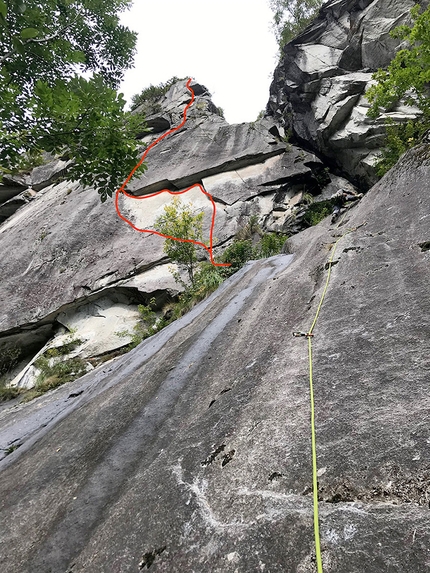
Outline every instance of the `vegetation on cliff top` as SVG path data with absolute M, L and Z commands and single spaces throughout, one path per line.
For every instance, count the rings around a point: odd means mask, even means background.
M 155 102 L 168 92 L 167 91 L 177 82 L 185 80 L 187 78 L 179 78 L 175 76 L 166 81 L 155 86 L 151 84 L 151 85 L 144 89 L 138 94 L 132 95 L 132 101 L 131 108 L 134 110 L 139 106 L 145 103 L 151 102 Z
M 137 34 L 120 24 L 118 14 L 131 5 L 131 0 L 20 0 L 13 2 L 0 1 L 0 97 L 2 104 L 0 111 L 0 175 L 17 172 L 24 167 L 36 163 L 42 151 L 50 152 L 73 158 L 73 164 L 64 177 L 70 180 L 77 180 L 98 190 L 103 201 L 113 193 L 136 163 L 137 147 L 135 136 L 143 128 L 143 118 L 124 111 L 126 101 L 117 89 L 125 71 L 132 66 Z
M 269 4 L 274 14 L 273 23 L 274 32 L 280 48 L 281 49 L 308 26 L 318 13 L 319 8 L 323 4 L 322 0 L 269 0 Z

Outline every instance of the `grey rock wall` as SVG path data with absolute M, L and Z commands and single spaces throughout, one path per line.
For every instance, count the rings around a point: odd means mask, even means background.
M 163 250 L 163 239 L 149 234 L 137 233 L 117 217 L 112 200 L 102 204 L 97 193 L 61 179 L 69 163 L 56 159 L 33 170 L 25 181 L 30 188 L 0 207 L 4 220 L 0 227 L 0 251 L 6 254 L 0 258 L 0 276 L 5 277 L 0 294 L 0 363 L 2 352 L 17 346 L 23 349 L 27 360 L 57 333 L 62 333 L 64 328 L 75 331 L 77 337 L 85 341 L 87 357 L 89 348 L 100 354 L 125 345 L 129 339 L 114 334 L 132 328 L 132 315 L 137 322 L 137 305 L 155 297 L 159 306 L 178 294 L 180 288 L 172 279 Z M 229 125 L 219 116 L 205 88 L 194 82 L 196 101 L 189 111 L 187 123 L 181 130 L 167 137 L 151 150 L 147 158 L 148 171 L 131 182 L 127 190 L 140 198 L 150 193 L 164 189 L 180 191 L 199 182 L 215 199 L 217 210 L 215 233 L 218 252 L 230 242 L 240 226 L 246 223 L 250 215 L 256 215 L 265 230 L 287 232 L 304 193 L 317 196 L 330 181 L 323 164 L 315 155 L 281 141 L 282 129 L 270 118 L 246 124 Z M 172 196 L 166 193 L 150 199 L 119 198 L 121 211 L 141 229 L 154 229 L 154 222 Z M 174 85 L 158 104 L 158 114 L 152 114 L 153 125 L 160 126 L 157 118 L 167 118 L 170 126 L 178 125 L 190 96 L 184 81 Z M 205 236 L 208 241 L 212 207 L 207 197 L 196 188 L 182 198 L 205 212 Z M 148 145 L 161 135 L 156 129 L 141 139 Z M 111 315 L 106 309 L 106 299 L 111 301 Z M 102 320 L 104 314 L 115 318 Z M 89 329 L 97 321 L 98 328 Z
M 130 573 L 139 571 L 219 573 L 280 572 L 315 573 L 312 511 L 307 340 L 291 333 L 310 329 L 325 284 L 332 247 L 339 238 L 326 297 L 314 332 L 313 351 L 321 544 L 324 573 L 428 572 L 430 472 L 428 459 L 429 361 L 430 144 L 412 150 L 334 227 L 328 220 L 296 234 L 286 242 L 285 255 L 250 263 L 189 313 L 128 353 L 28 403 L 0 405 L 0 569 L 9 573 L 92 572 Z M 163 187 L 174 191 L 199 182 L 217 201 L 216 252 L 220 252 L 250 215 L 256 215 L 265 230 L 289 231 L 302 212 L 305 194 L 320 200 L 351 183 L 329 172 L 324 157 L 365 186 L 372 180 L 372 154 L 379 148 L 380 126 L 366 122 L 363 95 L 371 63 L 383 66 L 394 47 L 386 33 L 406 17 L 407 1 L 327 2 L 319 20 L 289 47 L 272 86 L 269 116 L 258 122 L 230 127 L 219 115 L 204 86 L 195 83 L 197 101 L 186 127 L 148 156 L 149 171 L 129 187 L 138 198 Z M 29 354 L 20 384 L 30 387 L 35 368 L 27 362 L 49 341 L 58 345 L 76 331 L 83 344 L 76 350 L 87 360 L 125 344 L 117 331 L 134 327 L 137 304 L 155 296 L 160 303 L 178 294 L 158 237 L 138 234 L 117 218 L 112 203 L 102 205 L 95 193 L 57 179 L 67 167 L 55 161 L 0 188 L 0 251 L 0 353 L 18 345 Z M 183 85 L 176 85 L 150 113 L 151 134 L 141 134 L 147 144 L 179 121 L 189 97 Z M 121 198 L 121 209 L 138 227 L 150 227 L 166 203 L 166 194 L 153 199 Z M 204 210 L 207 233 L 211 209 L 201 191 L 189 192 L 195 206 Z M 289 125 L 315 154 L 281 139 Z M 6 201 L 28 191 L 15 212 Z
M 298 141 L 320 153 L 358 185 L 367 188 L 376 181 L 374 164 L 384 136 L 384 122 L 387 117 L 400 122 L 417 116 L 417 109 L 401 106 L 375 120 L 371 120 L 366 116 L 369 106 L 365 93 L 370 84 L 372 73 L 379 68 L 386 67 L 399 47 L 399 42 L 388 35 L 396 26 L 409 22 L 409 11 L 415 3 L 411 0 L 367 0 L 360 2 L 345 0 L 333 0 L 324 4 L 317 19 L 300 35 L 286 46 L 274 74 L 267 111 L 273 117 L 291 129 Z M 425 7 L 429 2 L 420 2 Z
M 424 573 L 428 569 L 430 469 L 428 459 L 429 364 L 429 212 L 430 146 L 414 149 L 351 210 L 341 226 L 331 227 L 328 220 L 297 235 L 287 244 L 293 256 L 280 256 L 248 265 L 190 313 L 124 357 L 32 403 L 0 413 L 0 447 L 22 444 L 0 462 L 0 566 L 9 573 L 45 573 L 49 571 L 112 571 L 130 573 L 149 568 L 157 572 L 246 573 L 256 571 L 313 573 L 315 569 L 312 513 L 307 340 L 291 336 L 294 330 L 308 331 L 325 284 L 330 247 L 340 237 L 327 294 L 314 333 L 314 375 L 322 553 L 324 573 L 378 573 L 385 571 Z

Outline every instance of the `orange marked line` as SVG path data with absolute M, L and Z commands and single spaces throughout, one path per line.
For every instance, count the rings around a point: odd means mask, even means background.
M 137 232 L 154 234 L 164 238 L 184 242 L 193 243 L 204 248 L 208 252 L 211 263 L 215 266 L 229 267 L 230 263 L 216 263 L 213 257 L 213 233 L 215 224 L 216 212 L 216 205 L 212 195 L 207 192 L 201 184 L 195 184 L 182 191 L 173 191 L 166 189 L 150 194 L 141 196 L 135 196 L 130 194 L 125 191 L 126 186 L 130 181 L 137 169 L 142 165 L 151 149 L 164 138 L 182 128 L 185 124 L 187 117 L 187 111 L 195 101 L 195 95 L 193 89 L 189 86 L 192 80 L 190 77 L 185 85 L 191 94 L 191 100 L 185 107 L 183 113 L 183 119 L 179 125 L 171 129 L 157 139 L 146 148 L 140 160 L 132 170 L 120 188 L 116 191 L 115 198 L 115 208 L 118 216 Z M 198 187 L 202 193 L 208 197 L 212 205 L 212 215 L 209 242 L 209 246 L 199 241 L 175 237 L 163 234 L 157 231 L 149 229 L 142 229 L 137 227 L 121 213 L 119 206 L 119 195 L 122 194 L 131 199 L 140 200 L 151 198 L 166 192 L 172 195 L 179 195 Z

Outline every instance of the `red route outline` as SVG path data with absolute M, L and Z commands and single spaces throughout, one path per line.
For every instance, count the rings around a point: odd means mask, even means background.
M 194 90 L 189 86 L 193 78 L 189 78 L 186 84 L 186 88 L 191 92 L 191 100 L 185 107 L 183 113 L 183 119 L 179 125 L 171 129 L 151 143 L 145 150 L 140 160 L 132 170 L 120 188 L 116 191 L 115 198 L 115 208 L 118 216 L 137 232 L 154 234 L 165 238 L 182 242 L 192 243 L 202 247 L 209 253 L 211 263 L 215 266 L 228 267 L 231 263 L 216 263 L 213 257 L 213 236 L 216 214 L 216 205 L 212 196 L 205 190 L 201 184 L 194 184 L 186 189 L 181 191 L 173 191 L 166 189 L 147 195 L 137 196 L 132 195 L 126 192 L 125 188 L 130 181 L 137 169 L 142 165 L 151 149 L 164 138 L 177 131 L 184 126 L 187 119 L 187 112 L 195 100 Z M 137 227 L 121 213 L 119 206 L 119 196 L 121 193 L 130 199 L 141 200 L 153 197 L 167 192 L 171 195 L 181 195 L 196 187 L 198 187 L 202 193 L 208 197 L 211 202 L 213 208 L 209 240 L 209 246 L 202 242 L 190 239 L 185 239 L 166 235 L 154 230 L 148 229 L 141 229 Z

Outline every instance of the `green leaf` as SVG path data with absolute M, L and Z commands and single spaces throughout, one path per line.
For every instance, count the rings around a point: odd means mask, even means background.
M 24 54 L 25 50 L 24 51 L 24 46 L 21 40 L 17 37 L 13 37 L 12 40 L 12 44 L 14 48 L 16 51 L 17 52 L 21 54 Z
M 37 29 L 33 28 L 26 28 L 22 30 L 20 34 L 22 39 L 29 39 L 37 37 L 39 35 L 39 31 Z
M 75 51 L 70 52 L 70 61 L 74 63 L 85 63 L 85 56 L 84 52 L 77 50 L 73 50 Z
M 5 19 L 7 15 L 7 6 L 4 0 L 0 0 L 0 16 L 1 16 Z

